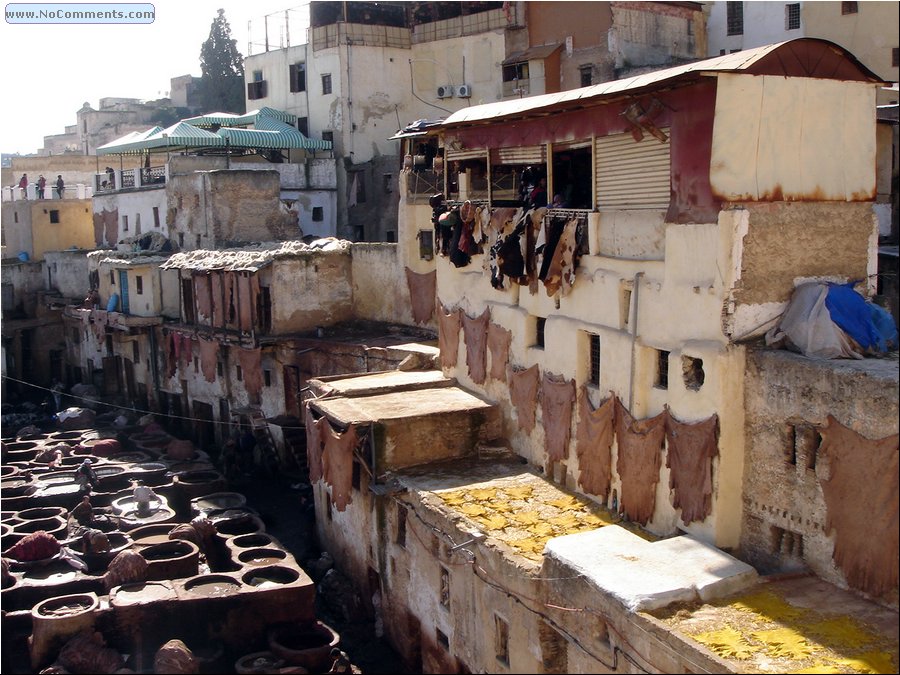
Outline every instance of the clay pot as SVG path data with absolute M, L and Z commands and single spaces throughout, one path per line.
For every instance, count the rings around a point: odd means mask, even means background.
M 325 672 L 331 663 L 330 652 L 339 643 L 340 637 L 333 629 L 319 620 L 312 624 L 278 624 L 270 628 L 267 636 L 269 649 L 288 664 L 301 666 L 313 672 Z

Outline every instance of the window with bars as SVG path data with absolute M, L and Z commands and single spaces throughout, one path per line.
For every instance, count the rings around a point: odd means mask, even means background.
M 800 29 L 800 3 L 790 3 L 785 5 L 785 30 L 796 30 Z
M 744 30 L 743 25 L 743 2 L 731 1 L 726 2 L 727 26 L 727 35 L 743 35 Z
M 584 87 L 589 86 L 593 84 L 593 66 L 590 64 L 579 66 L 580 80 L 580 86 Z
M 858 2 L 852 1 L 841 1 L 841 11 L 842 15 L 854 14 L 858 13 Z
M 322 86 L 322 94 L 327 95 L 332 93 L 332 78 L 330 74 L 324 74 L 321 76 Z
M 596 386 L 600 386 L 600 336 L 595 334 L 589 334 L 589 350 L 590 368 L 589 379 L 590 383 Z

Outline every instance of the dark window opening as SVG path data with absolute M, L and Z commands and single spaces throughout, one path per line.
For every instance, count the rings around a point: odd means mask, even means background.
M 60 214 L 59 210 L 50 210 L 49 214 L 50 224 L 60 224 Z
M 790 464 L 795 465 L 802 459 L 807 469 L 814 470 L 816 466 L 818 452 L 822 442 L 822 438 L 817 428 L 809 423 L 791 424 L 789 436 L 789 447 L 786 453 L 786 459 Z
M 726 1 L 727 24 L 727 35 L 743 35 L 744 30 L 743 25 L 743 2 Z
M 306 64 L 302 62 L 289 66 L 290 92 L 302 92 L 306 90 Z
M 158 207 L 153 206 L 153 211 L 154 227 L 158 228 L 159 226 L 160 228 L 160 220 L 159 207 Z
M 550 673 L 568 673 L 567 642 L 563 636 L 558 632 L 545 620 L 540 620 L 538 635 L 540 646 L 543 672 Z
M 129 229 L 128 217 L 127 215 L 123 215 L 122 219 L 122 223 L 123 231 L 128 231 Z
M 841 11 L 842 15 L 853 14 L 858 13 L 858 2 L 854 1 L 841 1 Z
M 110 277 L 110 284 L 112 285 L 116 285 L 115 272 L 111 269 L 109 273 Z
M 136 275 L 135 279 L 136 287 L 136 294 L 140 295 L 143 294 L 143 280 L 141 275 Z
M 247 98 L 250 100 L 255 100 L 265 98 L 267 95 L 266 80 L 259 80 L 247 84 Z
M 659 350 L 657 353 L 657 369 L 655 385 L 657 388 L 664 389 L 668 389 L 668 367 L 669 351 Z
M 315 222 L 320 222 L 324 220 L 324 208 L 320 206 L 314 206 L 312 210 L 312 220 Z
M 401 547 L 406 548 L 407 511 L 406 507 L 398 504 L 397 521 L 397 534 L 396 543 Z
M 545 330 L 546 318 L 542 317 L 535 317 L 535 341 L 533 346 L 542 349 L 545 347 Z
M 529 68 L 527 60 L 522 62 L 507 64 L 502 67 L 502 77 L 504 82 L 508 82 L 518 80 L 529 80 Z
M 509 623 L 495 613 L 494 617 L 495 629 L 495 649 L 496 659 L 503 664 L 509 666 Z
M 308 117 L 297 117 L 297 129 L 303 134 L 308 137 L 309 136 L 308 121 Z
M 804 548 L 802 535 L 776 526 L 771 526 L 770 532 L 771 540 L 771 552 L 786 558 L 802 559 Z
M 386 195 L 392 193 L 393 175 L 389 173 L 387 174 L 383 174 L 382 179 L 382 183 L 383 191 Z
M 267 369 L 263 370 L 264 381 L 264 385 L 268 387 L 271 386 L 271 370 Z
M 240 366 L 235 366 L 236 379 L 239 381 L 242 381 L 242 370 Z
M 351 484 L 353 489 L 359 491 L 361 484 L 361 463 L 357 460 L 353 460 L 352 465 Z
M 266 286 L 260 286 L 257 298 L 257 314 L 259 321 L 261 331 L 267 333 L 271 331 L 272 325 L 272 308 L 271 289 Z
M 218 361 L 216 365 L 216 369 L 217 375 L 218 377 L 222 377 L 224 372 L 224 367 L 223 362 L 219 361 Z
M 330 74 L 324 74 L 321 76 L 322 88 L 322 94 L 327 95 L 332 93 L 332 78 Z
M 561 208 L 590 209 L 593 204 L 593 198 L 592 177 L 594 172 L 592 150 L 588 147 L 554 149 L 552 163 L 552 194 L 549 202 Z
M 418 233 L 420 259 L 431 260 L 434 255 L 434 234 L 433 230 L 420 230 Z
M 900 66 L 900 48 L 894 47 L 896 48 L 892 48 L 892 67 L 896 67 Z
M 322 140 L 331 142 L 333 143 L 334 136 L 334 132 L 329 130 L 330 131 L 323 131 L 322 134 Z
M 686 388 L 690 390 L 696 391 L 700 389 L 704 383 L 705 379 L 705 373 L 703 367 L 703 363 L 702 359 L 683 356 L 682 361 L 683 378 Z
M 447 635 L 443 633 L 440 629 L 436 629 L 436 637 L 438 644 L 442 646 L 445 650 L 449 650 L 449 640 Z
M 583 65 L 579 67 L 580 81 L 580 86 L 585 87 L 589 86 L 593 84 L 593 65 Z

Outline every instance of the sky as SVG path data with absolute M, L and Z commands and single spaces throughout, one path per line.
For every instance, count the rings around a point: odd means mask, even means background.
M 254 54 L 263 52 L 265 15 L 275 14 L 269 21 L 269 48 L 277 48 L 284 43 L 278 26 L 283 23 L 284 11 L 291 9 L 291 44 L 306 43 L 305 31 L 295 29 L 308 14 L 304 0 L 154 0 L 155 19 L 149 24 L 21 24 L 4 21 L 0 26 L 0 58 L 6 72 L 7 92 L 0 110 L 0 152 L 30 154 L 43 147 L 43 136 L 64 133 L 65 127 L 76 123 L 76 113 L 86 101 L 96 110 L 102 97 L 121 97 L 151 100 L 168 96 L 171 78 L 185 74 L 200 75 L 199 53 L 220 7 L 224 10 L 239 52 L 248 57 L 248 42 L 252 37 Z M 39 3 L 5 3 L 6 10 Z M 54 3 L 52 7 L 66 7 L 76 3 Z M 138 3 L 111 3 L 105 7 Z

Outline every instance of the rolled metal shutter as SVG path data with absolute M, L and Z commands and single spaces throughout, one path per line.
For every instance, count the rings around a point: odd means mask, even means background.
M 597 180 L 597 205 L 599 209 L 667 209 L 670 201 L 670 141 L 663 143 L 648 134 L 640 141 L 636 142 L 630 133 L 606 136 L 596 139 L 595 157 Z M 662 130 L 669 136 L 669 129 Z
M 531 146 L 498 148 L 492 149 L 491 154 L 491 161 L 492 165 L 518 165 L 541 164 L 546 163 L 546 146 L 542 145 Z
M 456 151 L 446 147 L 445 152 L 447 162 L 472 159 L 487 159 L 487 149 L 462 150 Z

